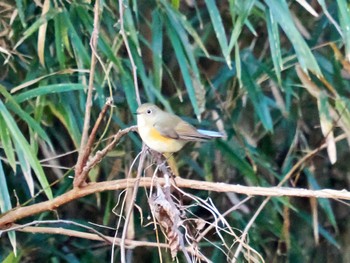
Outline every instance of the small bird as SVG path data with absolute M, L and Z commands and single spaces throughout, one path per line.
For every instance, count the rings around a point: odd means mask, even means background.
M 139 133 L 144 143 L 150 148 L 160 153 L 173 153 L 179 151 L 188 141 L 205 141 L 211 139 L 225 137 L 222 133 L 214 131 L 198 130 L 193 126 L 176 115 L 163 111 L 155 105 L 150 103 L 146 103 L 139 106 L 136 113 L 137 115 L 137 124 Z

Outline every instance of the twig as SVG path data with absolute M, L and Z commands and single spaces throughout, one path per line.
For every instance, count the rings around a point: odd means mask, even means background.
M 94 166 L 99 163 L 106 154 L 114 148 L 121 138 L 122 137 L 127 133 L 137 131 L 137 126 L 132 126 L 121 130 L 120 129 L 116 135 L 115 134 L 113 140 L 102 150 L 101 151 L 97 151 L 94 157 L 93 157 L 88 161 L 87 162 L 80 175 L 80 177 L 85 178 L 87 177 L 87 175 Z
M 98 119 L 97 119 L 86 144 L 82 159 L 82 164 L 85 165 L 91 153 L 91 150 L 95 141 L 97 131 L 102 121 L 102 120 L 106 113 L 108 108 L 112 105 L 112 100 L 108 99 L 107 100 L 99 115 Z M 87 172 L 83 173 L 84 167 L 83 170 L 81 170 L 80 174 L 75 176 L 74 181 L 73 183 L 74 187 L 78 187 L 82 185 L 84 183 L 87 176 Z
M 56 234 L 87 239 L 92 240 L 100 241 L 104 241 L 108 243 L 112 243 L 113 241 L 116 245 L 120 245 L 121 239 L 103 235 L 102 238 L 101 235 L 83 232 L 69 229 L 53 227 L 43 227 L 29 226 L 25 225 L 13 225 L 15 226 L 7 231 L 15 230 L 23 232 L 35 233 Z M 155 242 L 143 241 L 125 239 L 125 243 L 127 248 L 144 247 L 154 247 L 169 248 L 168 244 Z M 36 224 L 41 221 L 34 221 L 35 225 Z M 57 223 L 61 223 L 59 219 Z M 46 224 L 48 222 L 42 221 Z M 80 226 L 85 226 L 83 225 L 80 224 Z
M 119 0 L 119 6 L 120 26 L 120 34 L 121 34 L 127 51 L 130 61 L 132 69 L 134 85 L 135 89 L 136 98 L 138 105 L 141 105 L 141 103 L 139 91 L 137 76 L 137 68 L 132 55 L 130 47 L 128 41 L 127 36 L 125 32 L 124 23 L 124 9 L 125 7 L 123 3 L 123 0 Z
M 120 247 L 121 257 L 121 262 L 124 263 L 126 262 L 125 253 L 125 242 L 131 215 L 134 207 L 134 203 L 136 200 L 136 198 L 142 173 L 146 156 L 146 152 L 147 150 L 145 144 L 143 144 L 143 146 L 138 167 L 137 175 L 135 179 L 132 198 L 131 201 L 133 202 L 129 205 L 125 221 L 125 223 L 121 239 Z
M 89 155 L 89 153 L 86 153 L 87 149 L 86 146 L 87 144 L 89 131 L 91 114 L 92 102 L 92 96 L 94 77 L 96 61 L 97 61 L 95 53 L 97 43 L 99 28 L 99 9 L 100 0 L 95 1 L 94 14 L 94 28 L 92 34 L 90 45 L 92 50 L 90 70 L 89 83 L 87 94 L 86 104 L 85 111 L 84 122 L 81 141 L 78 158 L 77 163 L 75 169 L 75 177 L 74 186 L 79 187 L 82 182 L 80 178 L 84 165 L 85 165 L 84 160 L 84 156 Z M 79 184 L 77 183 L 79 180 Z

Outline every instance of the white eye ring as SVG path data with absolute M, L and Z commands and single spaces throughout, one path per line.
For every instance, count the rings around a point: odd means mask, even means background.
M 149 108 L 146 112 L 147 114 L 151 114 L 152 112 L 151 108 L 150 110 Z

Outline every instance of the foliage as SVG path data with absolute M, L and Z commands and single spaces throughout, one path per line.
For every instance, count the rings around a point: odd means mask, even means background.
M 276 186 L 307 153 L 326 143 L 326 150 L 322 149 L 296 169 L 285 186 L 319 189 L 349 189 L 349 178 L 350 109 L 348 96 L 350 92 L 350 17 L 349 4 L 346 0 L 312 2 L 279 0 L 179 1 L 158 0 L 154 1 L 122 1 L 125 7 L 123 20 L 131 53 L 135 63 L 141 100 L 155 103 L 202 128 L 225 131 L 227 139 L 204 144 L 190 144 L 175 156 L 181 177 L 202 180 L 256 186 Z M 92 56 L 90 41 L 93 29 L 94 1 L 36 1 L 8 0 L 1 2 L 0 32 L 0 201 L 2 214 L 19 204 L 37 203 L 60 195 L 70 188 L 84 121 L 86 95 Z M 268 262 L 276 261 L 307 262 L 336 257 L 345 262 L 350 260 L 344 251 L 349 251 L 349 207 L 334 201 L 321 199 L 316 202 L 306 199 L 281 197 L 272 199 L 258 217 L 249 234 L 249 244 Z M 98 131 L 99 142 L 95 150 L 101 149 L 109 142 L 107 138 L 118 130 L 134 124 L 137 104 L 133 70 L 122 35 L 117 1 L 101 1 L 100 24 L 97 50 L 98 58 L 94 80 L 92 123 L 96 120 L 107 98 L 111 96 L 116 107 L 110 111 L 112 122 L 104 119 L 104 127 Z M 10 241 L 2 236 L 0 259 L 11 262 L 23 257 L 30 261 L 47 260 L 92 262 L 111 259 L 110 245 L 96 245 L 95 241 L 60 236 L 10 232 Z M 119 218 L 112 210 L 119 200 L 119 192 L 104 192 L 76 200 L 52 212 L 44 213 L 26 220 L 63 218 L 84 223 L 91 222 L 115 228 Z M 126 177 L 134 159 L 141 148 L 141 140 L 134 134 L 130 134 L 89 174 L 90 181 L 104 181 Z M 225 219 L 236 229 L 243 230 L 263 199 L 254 196 L 241 209 L 229 214 Z M 235 198 L 244 198 L 226 194 L 194 190 L 190 192 L 204 199 L 209 197 L 222 213 L 235 204 Z M 152 225 L 145 226 L 140 223 L 140 213 L 135 210 L 136 239 L 156 241 Z M 227 259 L 217 248 L 210 245 L 220 240 L 214 237 L 199 244 L 210 260 L 220 262 Z M 159 258 L 157 248 L 135 248 L 133 261 L 156 262 Z M 142 209 L 144 218 L 150 214 L 144 191 L 140 191 L 136 202 Z M 198 206 L 190 211 L 199 218 L 209 220 L 210 216 Z M 111 229 L 101 229 L 104 234 L 115 235 Z M 170 261 L 166 251 L 162 253 L 164 261 Z M 234 242 L 225 236 L 226 243 L 230 245 Z

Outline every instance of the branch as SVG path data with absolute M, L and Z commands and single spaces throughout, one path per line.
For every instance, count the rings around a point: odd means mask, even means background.
M 105 104 L 96 121 L 89 137 L 86 146 L 85 144 L 85 149 L 83 153 L 82 160 L 82 165 L 85 166 L 86 164 L 92 149 L 96 137 L 97 131 L 101 123 L 103 118 L 106 114 L 107 110 L 112 104 L 112 100 L 108 99 Z M 82 185 L 85 181 L 88 174 L 88 173 L 84 172 L 84 168 L 80 168 L 79 170 L 79 174 L 76 174 L 75 178 L 73 183 L 74 187 L 78 187 Z
M 109 243 L 114 243 L 119 246 L 121 242 L 121 238 L 118 238 L 107 236 L 102 237 L 96 234 L 79 231 L 67 229 L 60 227 L 38 227 L 28 226 L 14 225 L 17 231 L 33 233 L 52 234 L 66 235 L 67 236 L 80 238 L 99 241 L 106 242 L 107 239 Z M 142 246 L 145 247 L 155 247 L 168 248 L 169 246 L 164 243 L 159 243 L 144 241 L 139 241 L 135 240 L 125 239 L 125 243 L 126 247 L 131 248 Z
M 95 70 L 95 66 L 97 61 L 96 54 L 96 49 L 98 36 L 99 26 L 99 6 L 100 0 L 95 1 L 94 14 L 94 28 L 92 34 L 90 45 L 92 50 L 90 70 L 89 83 L 86 102 L 85 110 L 84 123 L 80 147 L 78 158 L 75 170 L 75 177 L 80 180 L 81 173 L 85 164 L 86 159 L 83 157 L 90 154 L 86 153 L 87 149 L 86 145 L 87 145 L 90 122 L 92 102 L 92 96 L 94 77 Z M 74 182 L 74 186 L 80 186 L 76 182 Z
M 137 195 L 139 186 L 139 184 L 142 174 L 147 151 L 146 148 L 145 144 L 143 144 L 138 167 L 137 174 L 133 189 L 131 200 L 127 201 L 131 201 L 126 209 L 127 211 L 126 215 L 124 228 L 122 234 L 120 245 L 121 262 L 126 262 L 125 246 L 125 242 L 130 224 L 130 221 L 136 200 Z
M 137 78 L 137 68 L 132 55 L 130 47 L 128 41 L 127 36 L 125 32 L 124 21 L 124 8 L 123 0 L 119 0 L 119 6 L 120 26 L 120 34 L 121 34 L 127 51 L 130 61 L 132 69 L 134 85 L 135 88 L 136 100 L 139 106 L 140 105 L 141 105 L 138 83 Z
M 346 190 L 335 190 L 329 189 L 313 190 L 298 188 L 276 187 L 253 187 L 238 185 L 232 185 L 224 183 L 218 183 L 176 178 L 175 180 L 177 187 L 218 192 L 234 192 L 239 194 L 243 194 L 251 196 L 261 196 L 280 197 L 284 196 L 299 197 L 310 197 L 335 199 L 350 200 L 350 192 Z M 75 188 L 53 199 L 39 203 L 24 207 L 18 207 L 3 214 L 0 218 L 0 229 L 5 228 L 9 225 L 21 219 L 46 211 L 54 210 L 63 205 L 76 199 L 92 194 L 105 191 L 113 191 L 127 188 L 136 183 L 138 179 L 124 179 L 87 184 L 87 186 L 80 188 Z M 139 187 L 151 187 L 154 182 L 151 178 L 141 178 L 140 180 Z M 164 179 L 158 179 L 158 182 L 162 185 L 166 184 L 165 183 Z

